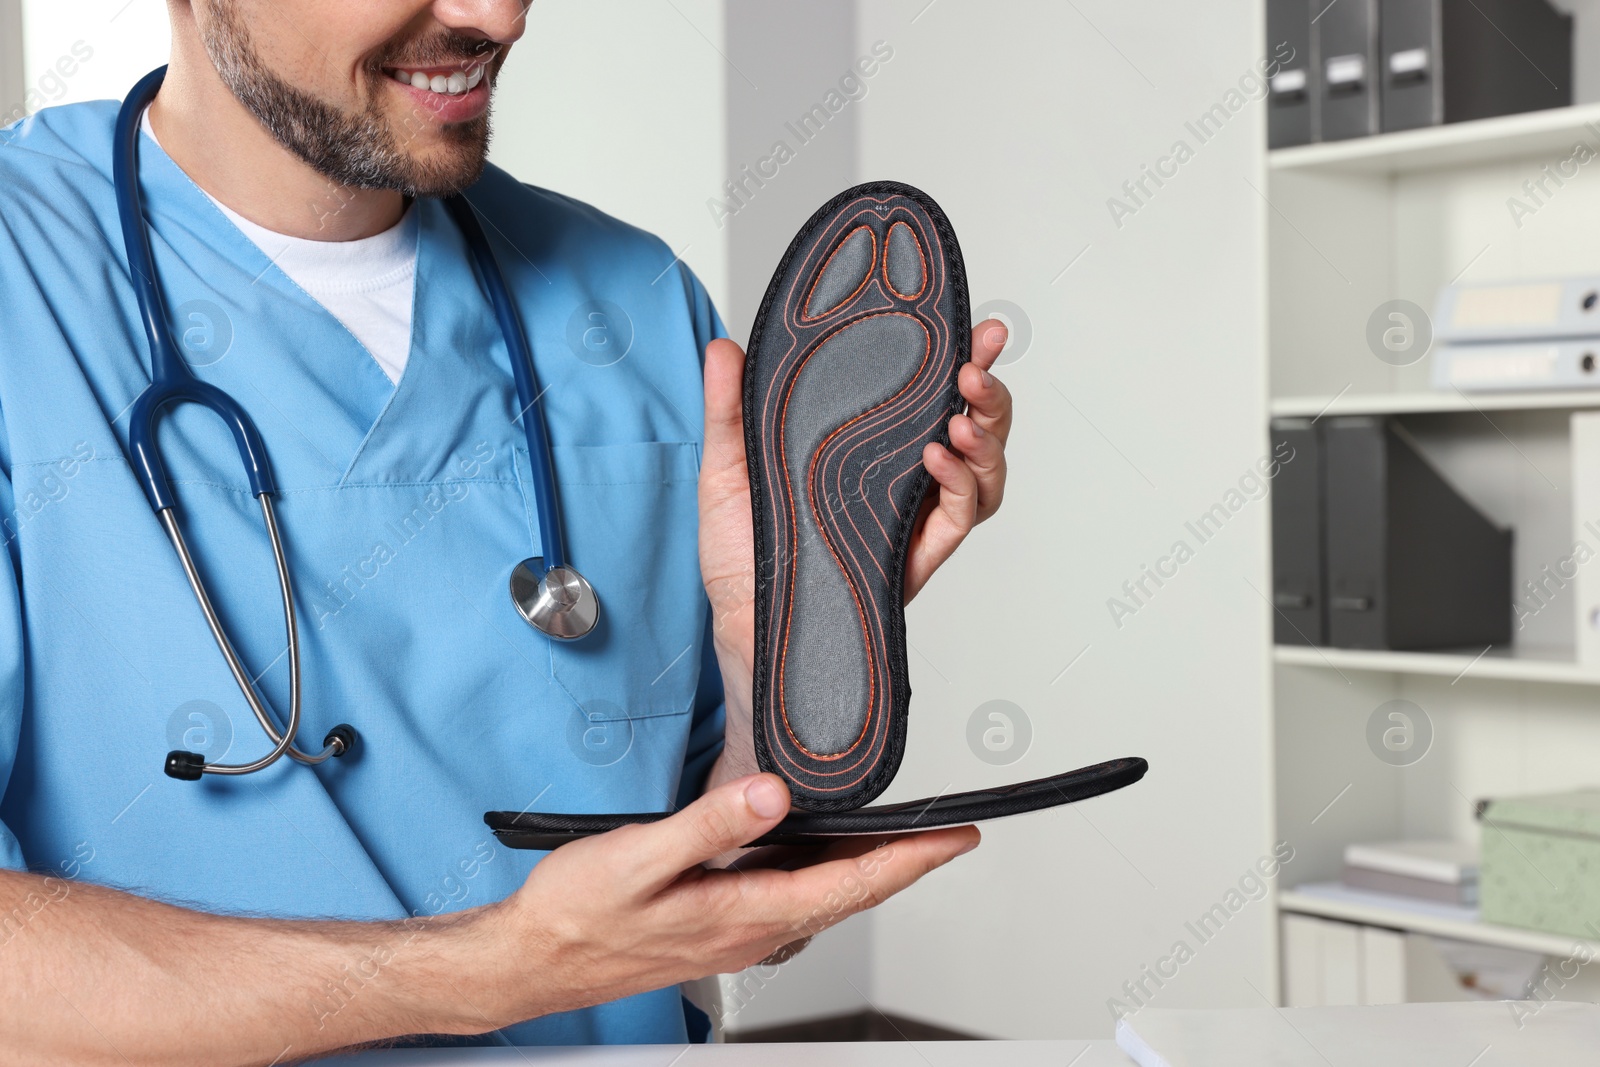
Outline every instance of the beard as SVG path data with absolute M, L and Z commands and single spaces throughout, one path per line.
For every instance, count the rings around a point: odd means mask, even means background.
M 493 43 L 448 32 L 415 44 L 395 44 L 368 64 L 364 104 L 358 112 L 346 111 L 286 82 L 263 62 L 233 0 L 220 0 L 213 7 L 213 18 L 201 31 L 202 43 L 224 83 L 280 144 L 333 183 L 350 188 L 395 190 L 409 197 L 441 197 L 457 193 L 475 183 L 485 167 L 490 136 L 489 113 L 468 122 L 441 127 L 446 148 L 427 160 L 410 154 L 408 147 L 430 122 L 429 116 L 412 110 L 398 123 L 390 119 L 382 105 L 387 62 L 403 54 L 408 63 L 424 66 L 484 58 L 495 51 Z M 492 62 L 484 74 L 492 85 L 500 64 Z

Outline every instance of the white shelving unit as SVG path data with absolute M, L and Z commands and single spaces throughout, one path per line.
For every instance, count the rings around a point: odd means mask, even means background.
M 1428 361 L 1398 368 L 1378 359 L 1366 346 L 1368 318 L 1385 302 L 1403 298 L 1431 311 L 1441 287 L 1459 281 L 1545 278 L 1600 271 L 1600 158 L 1533 201 L 1526 188 L 1583 144 L 1600 157 L 1600 103 L 1269 153 L 1267 181 L 1272 416 L 1392 415 L 1402 420 L 1432 462 L 1484 513 L 1515 530 L 1513 576 L 1515 588 L 1573 549 L 1569 415 L 1600 406 L 1600 390 L 1475 394 L 1432 390 Z M 1419 653 L 1280 646 L 1273 653 L 1278 836 L 1297 848 L 1276 897 L 1279 911 L 1564 956 L 1579 943 L 1573 938 L 1498 927 L 1408 909 L 1327 899 L 1294 887 L 1339 877 L 1344 846 L 1352 842 L 1427 837 L 1470 839 L 1478 832 L 1472 809 L 1479 798 L 1600 785 L 1600 671 L 1579 666 L 1574 655 L 1578 611 L 1569 588 L 1528 617 L 1508 649 Z M 1383 762 L 1367 744 L 1369 720 L 1396 698 L 1422 708 L 1430 738 L 1426 754 L 1406 767 Z M 1534 211 L 1511 211 L 1513 199 Z
M 1310 171 L 1344 174 L 1393 174 L 1445 168 L 1469 167 L 1555 152 L 1567 153 L 1578 140 L 1600 147 L 1600 103 L 1526 113 L 1344 141 L 1310 145 L 1273 151 L 1269 156 L 1269 167 L 1275 171 Z
M 1457 653 L 1398 652 L 1281 645 L 1273 649 L 1276 664 L 1352 672 L 1442 676 L 1457 682 L 1492 680 L 1590 686 L 1600 685 L 1600 673 L 1575 664 L 1571 647 L 1518 646 Z
M 1600 959 L 1600 942 L 1569 936 L 1443 917 L 1423 909 L 1345 901 L 1293 890 L 1279 892 L 1278 905 L 1280 911 L 1447 938 L 1527 951 L 1563 958 L 1582 948 Z
M 1404 392 L 1389 394 L 1345 394 L 1333 396 L 1293 396 L 1274 399 L 1268 408 L 1273 416 L 1317 417 L 1324 415 L 1409 414 L 1535 410 L 1580 410 L 1600 408 L 1600 389 L 1562 392 L 1532 391 L 1518 393 L 1470 394 L 1455 392 Z

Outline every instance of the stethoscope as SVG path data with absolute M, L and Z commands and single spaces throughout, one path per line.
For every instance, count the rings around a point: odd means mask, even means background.
M 346 723 L 329 731 L 318 754 L 305 753 L 294 745 L 301 718 L 301 680 L 297 630 L 289 571 L 272 501 L 276 488 L 263 441 L 245 411 L 224 391 L 193 376 L 173 342 L 144 219 L 138 176 L 138 141 L 142 116 L 163 85 L 165 65 L 143 78 L 131 91 L 120 110 L 115 130 L 114 183 L 129 269 L 151 353 L 152 381 L 132 403 L 129 448 L 132 464 L 146 496 L 173 545 L 213 637 L 240 690 L 274 747 L 266 756 L 243 764 L 208 763 L 202 754 L 178 749 L 167 754 L 165 772 L 176 779 L 197 780 L 204 774 L 242 775 L 265 769 L 286 754 L 304 764 L 315 765 L 350 752 L 358 734 Z M 183 537 L 175 499 L 157 443 L 157 420 L 169 407 L 188 402 L 210 409 L 227 423 L 243 462 L 252 495 L 259 500 L 275 560 L 285 622 L 290 679 L 290 706 L 287 727 L 281 731 L 229 639 Z M 532 473 L 544 555 L 525 559 L 511 571 L 510 592 L 517 610 L 529 624 L 556 639 L 573 640 L 591 633 L 599 617 L 599 603 L 593 588 L 567 561 L 548 438 L 530 346 L 496 260 L 470 203 L 455 195 L 444 202 L 462 232 L 488 293 L 509 352 Z

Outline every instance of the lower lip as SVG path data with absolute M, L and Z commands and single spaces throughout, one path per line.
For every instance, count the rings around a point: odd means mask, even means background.
M 486 73 L 478 85 L 461 94 L 443 94 L 417 88 L 407 83 L 402 83 L 391 75 L 386 78 L 395 88 L 407 94 L 418 107 L 444 124 L 452 124 L 470 121 L 483 115 L 487 110 L 490 94 L 490 84 Z

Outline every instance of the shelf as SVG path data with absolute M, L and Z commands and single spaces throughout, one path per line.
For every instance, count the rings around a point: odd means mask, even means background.
M 1409 901 L 1404 898 L 1349 889 L 1335 883 L 1322 883 L 1278 892 L 1279 912 L 1294 913 L 1438 936 L 1475 943 L 1523 950 L 1561 958 L 1571 956 L 1581 947 L 1600 957 L 1600 943 L 1574 937 L 1482 923 L 1475 918 L 1455 917 L 1476 914 L 1469 909 Z
M 1271 400 L 1269 411 L 1273 417 L 1315 417 L 1321 415 L 1399 414 L 1550 409 L 1580 410 L 1600 407 L 1600 390 L 1535 391 L 1476 394 L 1452 392 L 1425 392 L 1382 394 L 1345 394 L 1338 396 L 1284 397 Z
M 1600 129 L 1591 130 L 1589 124 L 1600 128 L 1600 104 L 1586 104 L 1347 140 L 1273 150 L 1268 155 L 1270 170 L 1382 175 L 1488 163 L 1540 154 L 1558 154 L 1564 159 L 1580 139 L 1592 148 L 1600 147 Z
M 1277 664 L 1328 669 L 1340 671 L 1436 675 L 1465 680 L 1504 680 L 1583 685 L 1600 685 L 1600 672 L 1581 667 L 1574 661 L 1572 649 L 1519 646 L 1508 649 L 1492 649 L 1481 655 L 1475 652 L 1405 652 L 1347 649 L 1289 645 L 1274 645 L 1274 659 Z

